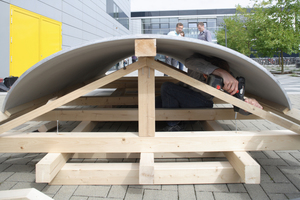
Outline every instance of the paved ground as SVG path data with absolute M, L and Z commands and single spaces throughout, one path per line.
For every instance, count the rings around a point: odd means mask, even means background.
M 257 200 L 271 199 L 274 200 L 293 199 L 300 198 L 300 151 L 261 151 L 257 152 L 249 152 L 252 156 L 261 166 L 261 184 L 257 185 L 237 184 L 194 185 L 160 185 L 150 186 L 148 185 L 140 186 L 50 186 L 47 184 L 39 184 L 35 183 L 35 164 L 46 154 L 0 154 L 0 190 L 8 190 L 26 188 L 35 188 L 57 200 L 65 200 L 69 199 L 74 200 L 101 200 L 99 199 L 119 200 L 123 199 L 128 200 L 177 199 L 188 200 L 204 199 L 211 200 L 246 200 L 250 199 Z M 287 75 L 277 77 L 287 91 L 294 108 L 300 109 L 300 88 L 299 90 L 300 77 L 294 78 Z M 238 122 L 238 130 L 245 130 L 250 129 L 252 130 L 281 129 L 281 127 L 264 120 L 246 120 Z M 234 123 L 231 121 L 219 121 L 223 128 L 227 130 L 234 130 Z M 76 159 L 77 162 L 109 162 L 109 160 L 97 159 Z M 123 162 L 136 162 L 136 160 L 128 159 L 124 159 Z M 5 96 L 0 95 L 0 103 L 1 105 Z M 116 124 L 111 124 L 110 128 L 114 126 Z

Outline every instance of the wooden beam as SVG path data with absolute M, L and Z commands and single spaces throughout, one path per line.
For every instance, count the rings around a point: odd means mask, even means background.
M 139 136 L 142 137 L 154 137 L 155 135 L 155 92 L 154 85 L 155 87 L 154 80 L 154 72 L 153 68 L 145 67 L 138 70 L 138 84 L 139 82 L 138 89 L 138 100 L 139 98 L 138 108 Z
M 223 100 L 236 106 L 264 119 L 268 120 L 281 126 L 285 128 L 293 131 L 297 133 L 300 133 L 300 126 L 291 122 L 272 113 L 263 110 L 249 104 L 230 95 L 224 92 L 218 90 L 206 84 L 199 81 L 180 72 L 176 70 L 172 67 L 164 63 L 147 59 L 147 65 L 152 67 L 152 68 L 177 79 L 183 81 L 183 82 L 196 88 L 211 95 Z
M 139 185 L 139 163 L 79 163 L 75 164 L 71 163 L 67 163 L 61 170 L 55 178 L 50 184 L 53 185 L 123 185 Z M 229 183 L 241 183 L 241 179 L 229 162 L 187 162 L 185 163 L 178 162 L 174 163 L 155 163 L 154 166 L 155 171 L 154 184 L 206 184 Z
M 27 189 L 18 189 L 10 190 L 0 191 L 0 200 L 53 200 L 53 199 L 46 195 L 34 188 L 29 188 Z
M 246 152 L 224 152 L 224 154 L 227 158 L 230 163 L 241 177 L 243 182 L 247 184 L 259 184 L 260 182 L 260 165 Z
M 73 100 L 94 90 L 119 78 L 124 76 L 145 66 L 146 62 L 146 60 L 141 58 L 138 62 L 132 64 L 127 67 L 126 70 L 119 70 L 110 74 L 83 87 L 67 94 L 51 102 L 32 111 L 23 115 L 4 124 L 0 126 L 0 133 L 2 133 L 18 126 L 39 116 L 65 104 Z
M 83 110 L 75 109 L 56 109 L 45 114 L 39 117 L 34 119 L 34 121 L 52 121 L 56 120 L 65 121 L 138 121 L 138 109 L 134 108 L 96 108 L 91 109 L 81 109 Z M 209 120 L 234 120 L 234 112 L 232 108 L 215 108 L 211 109 L 155 109 L 155 121 L 169 121 L 174 120 L 174 121 Z M 245 115 L 238 114 L 237 117 L 239 120 L 246 119 L 260 119 L 259 117 L 252 115 L 245 116 Z
M 88 121 L 84 121 L 80 123 L 77 127 L 72 130 L 72 132 L 91 132 L 97 124 L 97 122 Z
M 52 181 L 53 179 L 61 169 L 66 163 L 71 156 L 72 158 L 72 154 L 52 153 L 48 153 L 45 157 L 36 164 L 36 182 L 39 183 L 48 183 Z
M 68 106 L 83 106 L 92 105 L 96 106 L 113 105 L 138 105 L 138 97 L 136 96 L 130 96 L 112 97 L 100 97 L 95 96 L 91 97 L 81 97 L 72 101 L 65 105 Z
M 135 42 L 135 56 L 140 57 L 155 57 L 156 55 L 156 39 L 136 39 Z
M 47 123 L 40 126 L 38 129 L 39 132 L 46 132 L 50 130 L 55 128 L 56 126 L 57 128 L 57 123 L 59 127 L 60 125 L 60 124 L 56 122 L 58 121 L 51 121 Z
M 156 132 L 156 137 L 139 137 L 137 133 L 127 132 L 119 132 L 99 133 L 95 132 L 82 134 L 78 132 L 68 133 L 63 132 L 55 133 L 48 132 L 44 133 L 35 132 L 31 133 L 9 132 L 2 134 L 0 138 L 0 153 L 54 153 L 58 152 L 65 153 L 97 153 L 101 152 L 112 153 L 125 153 L 134 152 L 132 153 L 149 152 L 201 152 L 205 151 L 210 152 L 237 151 L 251 151 L 274 150 L 298 150 L 300 145 L 300 135 L 288 130 L 278 130 L 276 131 L 237 131 L 223 131 L 177 132 L 170 133 L 168 132 Z
M 221 152 L 189 152 L 181 153 L 183 152 L 178 152 L 176 153 L 154 153 L 154 158 L 198 158 L 217 157 L 224 157 L 224 154 Z M 114 158 L 140 158 L 140 153 L 75 153 L 72 158 L 91 158 L 89 159 L 96 158 L 103 158 L 107 159 Z
M 139 184 L 153 184 L 154 182 L 154 154 L 152 153 L 141 153 L 140 157 L 139 170 Z

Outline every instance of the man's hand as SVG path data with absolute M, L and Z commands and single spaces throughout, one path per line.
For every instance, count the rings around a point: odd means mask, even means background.
M 224 85 L 223 89 L 232 95 L 236 94 L 236 93 L 238 89 L 238 81 L 228 72 L 220 68 L 218 68 L 211 73 L 218 76 L 219 76 L 223 78 Z
M 256 99 L 250 98 L 245 98 L 245 102 L 246 102 L 258 108 L 263 109 L 263 107 L 258 103 Z

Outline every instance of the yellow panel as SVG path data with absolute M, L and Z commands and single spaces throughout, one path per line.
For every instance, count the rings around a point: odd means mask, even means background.
M 11 38 L 10 53 L 10 76 L 19 76 L 26 71 L 26 70 L 39 61 L 39 26 L 40 16 L 34 13 L 20 8 L 15 6 L 11 5 L 11 13 L 10 34 Z
M 62 43 L 61 30 L 61 22 L 56 21 L 45 17 L 41 17 L 41 43 L 41 54 L 40 58 L 41 60 L 54 53 L 61 50 Z

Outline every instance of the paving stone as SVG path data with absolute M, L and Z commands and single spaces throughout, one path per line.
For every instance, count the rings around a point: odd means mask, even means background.
M 283 173 L 275 166 L 263 166 L 263 167 L 270 176 L 274 182 L 289 182 L 289 181 Z
M 246 193 L 221 193 L 215 192 L 214 195 L 216 200 L 251 200 L 250 196 Z
M 300 152 L 298 151 L 296 152 L 291 152 L 290 154 L 299 161 L 300 161 Z
M 278 154 L 274 151 L 263 151 L 264 154 L 269 158 L 280 158 Z
M 78 186 L 74 194 L 76 196 L 82 196 L 99 197 L 106 197 L 110 189 L 110 186 Z
M 123 199 L 125 196 L 128 186 L 121 186 L 113 185 L 113 187 L 112 185 L 108 195 L 109 198 L 119 198 Z
M 260 158 L 256 160 L 258 161 L 260 165 L 267 166 L 271 166 L 269 165 L 276 166 L 286 166 L 288 165 L 285 161 L 280 158 L 268 159 L 267 159 Z
M 68 200 L 88 200 L 89 198 L 90 197 L 77 196 L 73 196 Z
M 15 158 L 10 158 L 5 161 L 6 164 L 14 164 L 23 165 L 27 165 L 33 158 L 17 157 Z
M 17 182 L 6 182 L 8 181 L 1 183 L 0 186 L 0 191 L 6 190 L 10 190 L 13 186 L 17 184 Z
M 119 199 L 115 198 L 101 198 L 93 197 L 89 197 L 88 200 L 122 200 L 124 199 L 120 199 L 118 198 Z
M 279 169 L 285 174 L 300 174 L 300 167 L 292 166 L 278 166 Z
M 34 170 L 35 168 L 34 166 L 28 165 L 20 165 L 14 164 L 12 165 L 8 168 L 3 171 L 6 172 L 30 172 Z
M 127 191 L 125 196 L 125 200 L 142 200 L 143 196 L 143 189 L 139 188 L 131 188 L 129 187 Z
M 252 184 L 246 184 L 244 185 L 248 193 L 253 200 L 269 200 L 269 197 L 268 196 L 264 191 L 260 185 Z
M 178 185 L 178 188 L 179 200 L 196 200 L 194 185 Z
M 226 184 L 208 184 L 206 185 L 195 185 L 195 190 L 197 191 L 212 192 L 229 192 L 228 187 L 227 188 Z
M 4 181 L 14 174 L 14 172 L 1 172 L 0 175 L 0 183 L 4 182 Z
M 271 178 L 269 174 L 261 174 L 261 183 L 274 183 L 273 178 L 272 180 L 272 176 Z
M 300 175 L 298 174 L 286 174 L 287 178 L 298 188 L 299 191 L 300 189 Z
M 298 199 L 297 200 L 300 198 L 300 194 L 285 194 L 288 198 L 289 199 L 296 199 L 294 200 Z
M 283 194 L 269 194 L 270 199 L 273 200 L 282 200 L 289 199 Z
M 26 182 L 35 182 L 35 174 L 31 173 L 15 172 L 17 173 L 15 173 L 7 179 L 7 181 L 11 181 Z
M 237 193 L 242 193 L 247 192 L 243 184 L 227 184 L 228 187 L 230 192 Z
M 130 187 L 135 188 L 148 189 L 157 190 L 161 190 L 162 186 L 163 185 L 129 185 L 129 188 L 132 188 Z
M 275 194 L 282 193 L 296 193 L 300 192 L 298 190 L 293 184 L 289 183 L 261 183 L 261 185 L 266 192 L 267 193 Z
M 178 200 L 178 195 L 176 191 L 169 191 L 155 190 L 151 190 L 145 189 L 144 194 L 143 200 L 160 200 L 164 199 L 173 200 Z
M 55 195 L 53 198 L 56 200 L 63 200 L 70 199 L 73 194 L 77 188 L 79 186 L 62 186 L 59 190 Z
M 50 195 L 54 195 L 58 192 L 61 187 L 61 186 L 52 185 L 48 185 L 41 191 L 45 194 Z
M 177 185 L 162 185 L 162 190 L 170 190 L 177 191 L 178 187 Z
M 202 200 L 200 199 L 207 200 L 214 200 L 214 197 L 212 192 L 196 192 L 197 199 L 199 199 Z
M 287 165 L 294 166 L 299 166 L 300 164 L 300 162 L 292 156 L 291 157 L 290 153 L 282 152 L 277 152 L 278 155 L 283 159 L 285 159 L 283 160 L 289 164 Z
M 18 183 L 14 185 L 11 189 L 23 189 L 30 188 L 34 188 L 40 191 L 44 190 L 42 189 L 48 184 L 44 183 L 38 183 L 30 182 L 32 183 L 28 182 L 18 182 Z
M 2 163 L 6 161 L 8 159 L 5 157 L 0 157 L 0 163 Z

